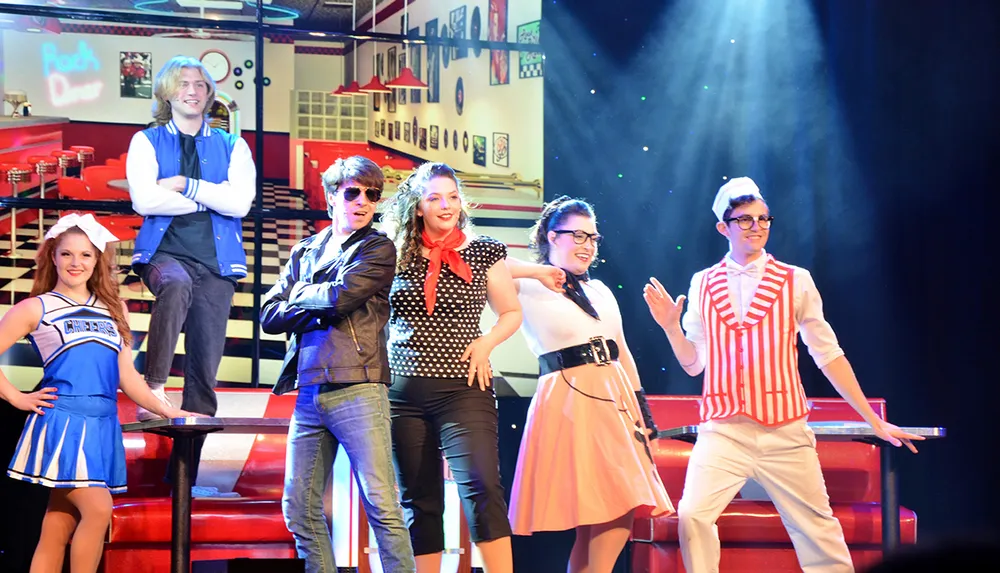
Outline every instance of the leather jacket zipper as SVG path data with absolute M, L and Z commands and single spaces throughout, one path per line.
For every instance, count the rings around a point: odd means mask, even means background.
M 355 344 L 358 354 L 362 353 L 362 349 L 360 345 L 352 322 L 348 315 L 347 320 L 351 334 L 351 336 Z

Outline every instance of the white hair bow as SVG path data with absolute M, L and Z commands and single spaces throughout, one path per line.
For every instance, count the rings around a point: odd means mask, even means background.
M 71 213 L 60 218 L 55 225 L 51 227 L 45 235 L 45 239 L 49 239 L 57 237 L 70 228 L 77 227 L 83 231 L 98 250 L 104 253 L 107 243 L 114 242 L 119 240 L 114 234 L 96 220 L 92 214 L 80 215 L 76 213 Z

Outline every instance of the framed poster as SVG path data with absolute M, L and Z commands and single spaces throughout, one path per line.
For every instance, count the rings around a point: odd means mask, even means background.
M 120 98 L 132 98 L 151 99 L 153 90 L 152 75 L 152 54 L 148 52 L 120 52 L 120 66 L 119 70 L 120 80 Z
M 488 41 L 507 42 L 507 11 L 508 0 L 489 0 L 488 25 Z M 509 52 L 505 50 L 490 50 L 490 85 L 504 85 L 509 83 Z
M 394 46 L 389 48 L 386 55 L 387 59 L 386 65 L 391 75 L 392 74 L 396 73 L 397 67 L 396 47 Z M 390 113 L 395 113 L 397 100 L 396 101 L 397 90 L 393 89 L 390 93 L 384 94 L 387 102 L 387 111 Z
M 486 136 L 474 135 L 473 138 L 473 163 L 477 165 L 486 166 Z
M 509 134 L 505 133 L 493 132 L 493 164 L 509 168 Z
M 467 8 L 463 5 L 450 11 L 449 16 L 452 39 L 461 40 L 466 39 Z M 468 48 L 462 48 L 454 47 L 452 50 L 452 59 L 455 60 L 466 58 L 468 54 Z
M 519 52 L 518 59 L 518 75 L 519 79 L 543 77 L 543 73 L 544 61 L 542 57 L 542 53 L 536 52 Z M 517 42 L 527 44 L 540 44 L 540 19 L 517 26 L 516 34 Z
M 433 45 L 427 45 L 427 79 L 425 80 L 428 85 L 427 96 L 428 103 L 438 103 L 440 100 L 440 63 L 439 61 L 441 46 Z M 430 37 L 436 37 L 438 34 L 438 22 L 436 18 L 429 21 L 425 24 L 425 36 Z

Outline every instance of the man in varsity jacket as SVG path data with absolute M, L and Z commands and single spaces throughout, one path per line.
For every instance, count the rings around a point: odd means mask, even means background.
M 718 572 L 721 546 L 715 522 L 749 477 L 758 482 L 774 503 L 785 524 L 804 573 L 846 573 L 854 570 L 840 523 L 833 515 L 817 456 L 815 435 L 805 422 L 809 409 L 798 372 L 796 335 L 800 333 L 814 361 L 845 400 L 869 423 L 881 439 L 917 452 L 910 440 L 922 439 L 880 419 L 868 403 L 829 323 L 824 318 L 821 299 L 809 271 L 779 262 L 764 251 L 773 218 L 757 186 L 746 176 L 730 180 L 719 190 L 713 206 L 718 232 L 729 239 L 730 251 L 720 263 L 695 274 L 690 284 L 688 308 L 681 319 L 685 295 L 674 301 L 655 278 L 644 288 L 644 297 L 655 320 L 662 327 L 681 366 L 691 377 L 705 372 L 698 438 L 690 457 L 683 494 L 678 506 L 680 544 L 685 568 L 690 573 Z
M 256 171 L 250 151 L 244 139 L 209 126 L 205 116 L 215 99 L 215 84 L 199 60 L 178 55 L 167 62 L 157 75 L 154 86 L 155 101 L 153 113 L 156 125 L 133 136 L 126 161 L 127 176 L 134 210 L 145 218 L 135 244 L 133 267 L 156 298 L 149 326 L 144 376 L 152 391 L 166 402 L 165 389 L 182 327 L 185 332 L 183 410 L 214 416 L 217 406 L 215 391 L 217 373 L 225 346 L 227 325 L 236 282 L 248 274 L 242 240 L 242 218 L 247 214 L 256 195 Z M 195 473 L 199 462 L 202 440 L 195 445 Z M 141 409 L 139 420 L 155 418 L 154 414 Z

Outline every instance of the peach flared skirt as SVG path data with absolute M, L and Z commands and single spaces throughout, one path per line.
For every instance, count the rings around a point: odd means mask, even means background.
M 529 409 L 513 482 L 509 514 L 514 535 L 527 535 L 539 531 L 559 531 L 610 522 L 633 510 L 655 516 L 673 513 L 674 509 L 656 470 L 636 397 L 623 369 L 618 362 L 603 366 L 588 364 L 541 376 Z

